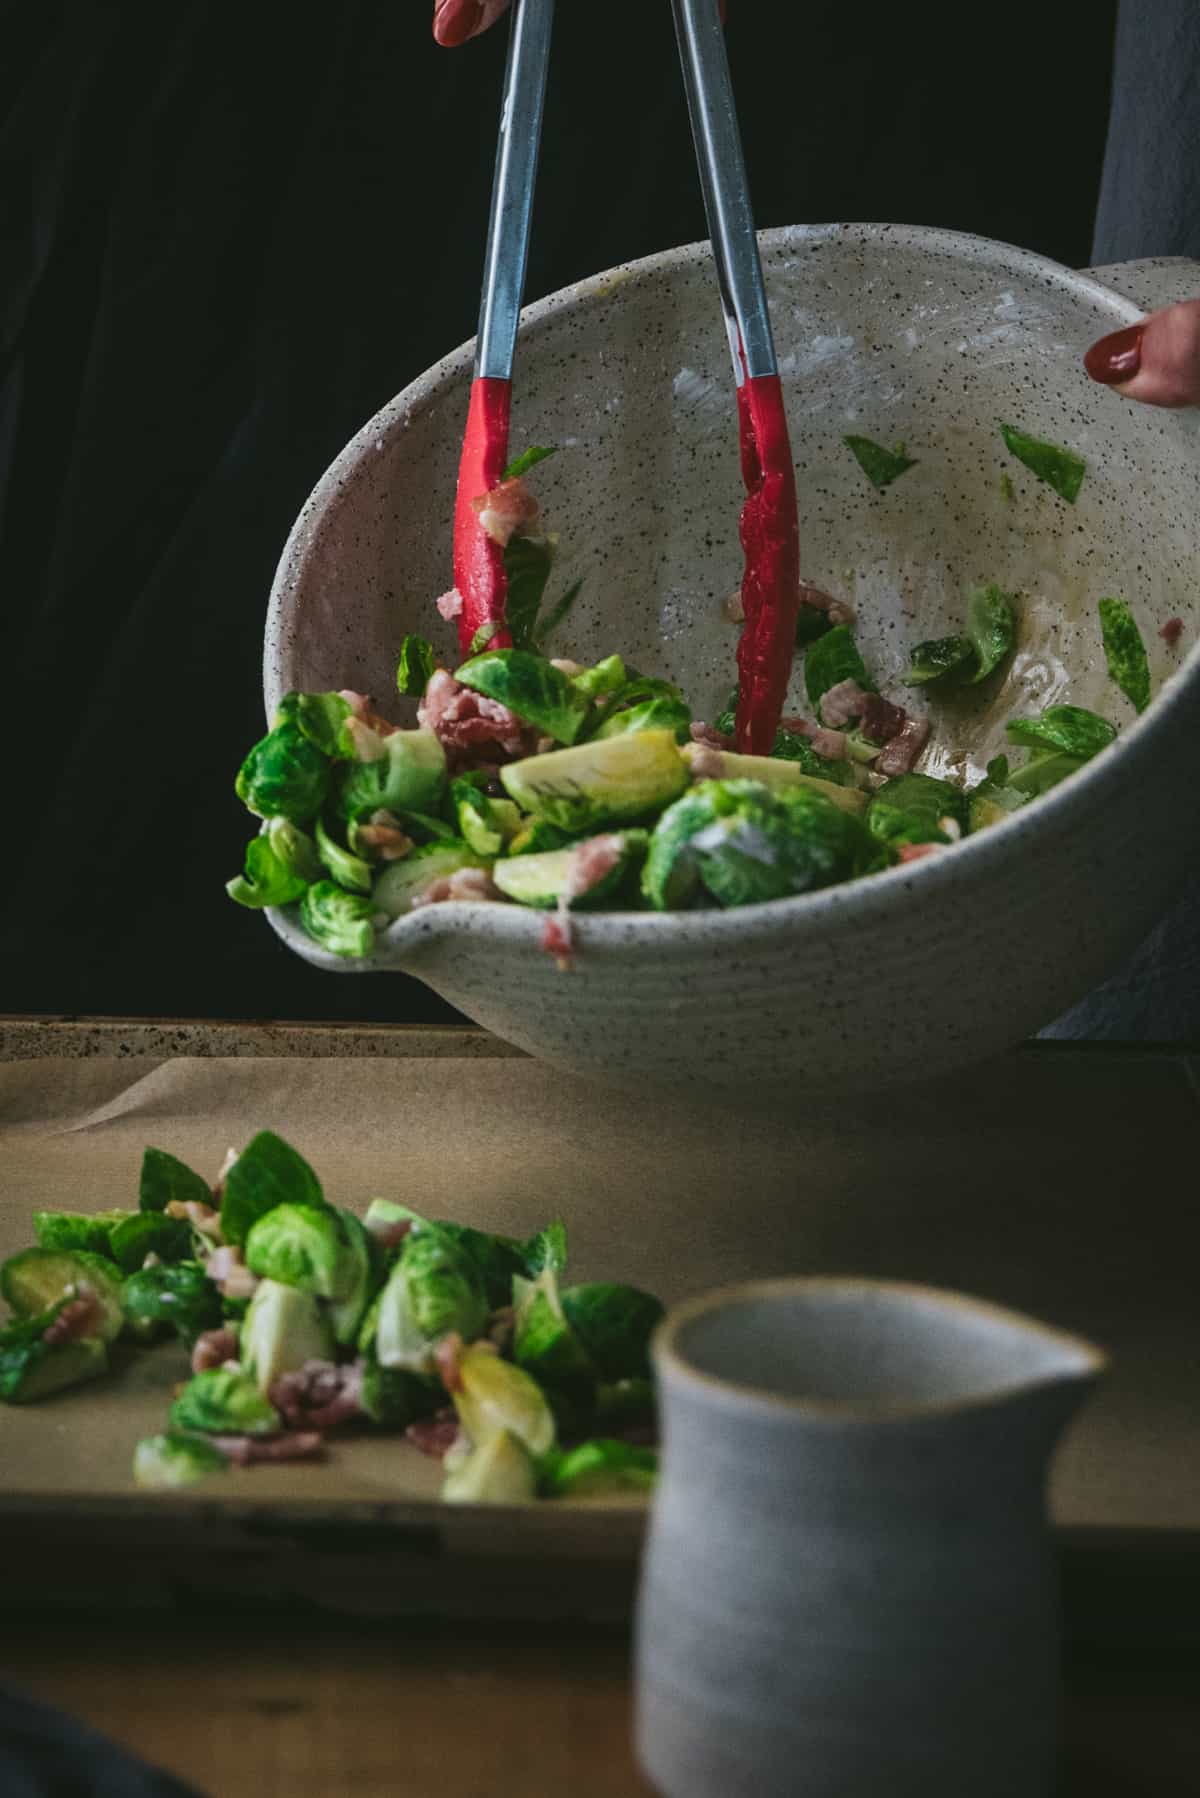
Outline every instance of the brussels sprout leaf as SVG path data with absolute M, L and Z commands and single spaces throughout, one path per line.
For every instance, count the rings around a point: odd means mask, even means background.
M 265 818 L 281 815 L 300 825 L 308 823 L 321 808 L 329 788 L 331 768 L 328 758 L 306 737 L 294 721 L 287 718 L 251 749 L 234 782 L 237 795 L 252 813 Z
M 557 446 L 552 447 L 532 445 L 511 461 L 504 470 L 501 478 L 506 481 L 524 476 L 542 462 L 557 453 Z
M 321 881 L 306 889 L 301 902 L 301 921 L 308 935 L 332 953 L 350 958 L 367 957 L 374 945 L 374 906 L 368 897 L 349 892 L 332 881 Z
M 1047 707 L 1038 717 L 1011 720 L 1006 727 L 1006 733 L 1013 742 L 1037 749 L 1059 751 L 1082 760 L 1089 759 L 1111 744 L 1117 736 L 1116 727 L 1093 712 L 1069 704 Z
M 838 625 L 828 631 L 813 644 L 805 658 L 805 686 L 810 703 L 816 708 L 823 694 L 846 679 L 853 680 L 866 691 L 876 691 L 875 684 L 869 676 L 848 625 Z
M 1086 461 L 1071 450 L 1031 436 L 1008 424 L 1000 421 L 999 428 L 1008 450 L 1034 474 L 1049 485 L 1068 503 L 1074 503 L 1082 486 L 1087 466 Z
M 435 668 L 435 657 L 432 645 L 427 639 L 417 634 L 409 633 L 402 640 L 398 662 L 396 679 L 398 691 L 405 696 L 422 696 Z
M 842 440 L 852 452 L 866 476 L 877 490 L 883 490 L 905 472 L 916 464 L 915 460 L 907 456 L 903 444 L 892 451 L 862 435 L 846 435 Z
M 206 1181 L 175 1156 L 158 1148 L 149 1147 L 144 1151 L 139 1182 L 139 1206 L 142 1211 L 162 1212 L 170 1202 L 194 1202 L 210 1206 L 213 1202 L 212 1190 Z
M 307 881 L 294 873 L 281 861 L 267 835 L 259 835 L 251 840 L 246 847 L 243 874 L 226 883 L 226 892 L 231 899 L 248 908 L 282 907 L 298 900 L 306 890 Z
M 971 675 L 977 664 L 976 650 L 970 638 L 963 634 L 918 643 L 911 652 L 911 664 L 904 678 L 905 684 L 911 686 L 922 685 L 951 676 Z
M 1099 603 L 1103 645 L 1110 676 L 1138 713 L 1144 711 L 1150 700 L 1150 673 L 1144 642 L 1129 605 L 1120 598 L 1104 598 Z
M 1013 650 L 1016 636 L 1016 615 L 1014 597 L 993 584 L 972 590 L 968 598 L 966 630 L 978 662 L 973 672 L 963 670 L 964 678 L 971 684 L 979 684 L 988 677 Z
M 352 710 L 348 701 L 336 692 L 312 693 L 293 692 L 283 696 L 274 720 L 277 725 L 285 721 L 292 721 L 313 745 L 329 758 L 349 753 L 349 746 L 342 729 Z
M 321 1185 L 309 1163 L 292 1147 L 272 1131 L 259 1131 L 228 1169 L 224 1180 L 221 1211 L 221 1228 L 224 1242 L 241 1246 L 256 1221 L 281 1204 L 321 1206 L 325 1203 Z

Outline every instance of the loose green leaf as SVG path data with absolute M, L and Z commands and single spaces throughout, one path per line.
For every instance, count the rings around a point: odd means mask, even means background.
M 512 648 L 490 651 L 469 660 L 455 671 L 455 678 L 464 685 L 510 708 L 518 717 L 565 746 L 574 743 L 589 708 L 589 701 L 563 672 L 542 657 L 527 650 Z
M 598 699 L 605 696 L 617 694 L 629 682 L 625 664 L 620 655 L 612 654 L 574 676 L 570 677 L 574 687 L 590 699 Z
M 420 634 L 408 633 L 402 639 L 397 669 L 396 680 L 399 693 L 408 696 L 422 696 L 435 668 L 435 656 L 432 644 Z
M 308 882 L 291 871 L 277 855 L 268 836 L 260 835 L 248 842 L 245 853 L 243 874 L 226 883 L 226 893 L 236 903 L 251 909 L 287 906 L 302 897 Z
M 655 1485 L 659 1461 L 656 1451 L 609 1439 L 595 1439 L 582 1443 L 567 1451 L 552 1450 L 538 1463 L 539 1488 L 548 1497 L 595 1497 L 632 1491 L 648 1491 Z
M 192 1202 L 210 1206 L 213 1202 L 212 1190 L 207 1182 L 179 1159 L 162 1149 L 147 1147 L 143 1155 L 139 1183 L 139 1206 L 142 1211 L 162 1212 L 170 1202 Z
M 110 1236 L 110 1254 L 123 1273 L 129 1274 L 141 1268 L 148 1255 L 155 1254 L 164 1263 L 184 1261 L 190 1254 L 192 1247 L 192 1230 L 188 1221 L 156 1212 L 138 1212 L 121 1221 L 112 1230 Z
M 844 624 L 832 628 L 812 645 L 805 658 L 805 686 L 810 703 L 817 708 L 823 694 L 846 679 L 853 680 L 866 691 L 876 691 L 875 684 L 868 674 L 849 627 Z
M 489 620 L 480 626 L 473 635 L 468 650 L 469 656 L 475 656 L 484 650 L 501 631 L 504 627 L 500 620 Z
M 882 490 L 917 463 L 906 455 L 904 445 L 898 445 L 895 450 L 890 450 L 868 438 L 857 435 L 846 435 L 842 440 L 851 450 L 863 471 L 877 490 Z
M 121 1285 L 120 1301 L 123 1314 L 133 1333 L 145 1339 L 169 1327 L 190 1347 L 203 1332 L 218 1327 L 222 1321 L 222 1301 L 219 1289 L 198 1261 L 181 1261 L 174 1264 L 139 1269 L 128 1276 Z
M 1150 700 L 1150 675 L 1147 654 L 1142 636 L 1128 604 L 1120 598 L 1104 598 L 1099 603 L 1103 645 L 1110 676 L 1138 712 L 1144 711 Z
M 538 617 L 554 559 L 554 541 L 547 537 L 514 536 L 503 551 L 507 590 L 505 617 L 514 648 L 533 650 Z M 483 642 L 473 641 L 469 651 L 473 655 L 479 654 L 491 639 L 495 626 L 482 626 L 491 633 Z
M 934 640 L 927 640 L 916 645 L 911 653 L 911 665 L 903 678 L 906 685 L 919 686 L 950 677 L 967 675 L 972 678 L 978 664 L 976 650 L 970 638 L 963 633 Z
M 1037 749 L 1057 750 L 1084 761 L 1108 747 L 1116 738 L 1118 730 L 1109 721 L 1086 709 L 1068 705 L 1058 705 L 1047 708 L 1037 717 L 1011 720 L 1006 727 L 1006 734 L 1013 742 Z
M 537 648 L 543 649 L 548 640 L 566 619 L 576 603 L 583 586 L 583 581 L 581 577 L 570 585 L 566 591 L 538 624 L 534 633 L 534 641 Z
M 1006 784 L 1009 777 L 1009 758 L 1002 754 L 991 759 L 986 765 L 986 775 L 989 782 L 999 786 Z
M 1031 757 L 1027 763 L 1009 776 L 1008 787 L 1028 797 L 1034 797 L 1050 789 L 1085 765 L 1084 759 L 1060 751 L 1048 750 Z
M 532 445 L 516 457 L 504 470 L 501 478 L 505 481 L 521 477 L 545 460 L 557 453 L 557 446 L 552 447 Z
M 1016 639 L 1016 617 L 1015 598 L 993 584 L 973 589 L 968 598 L 966 630 L 975 653 L 976 665 L 973 673 L 964 669 L 964 678 L 971 684 L 979 684 L 995 671 L 1012 652 Z
M 321 1184 L 311 1166 L 292 1146 L 270 1130 L 257 1133 L 226 1172 L 222 1192 L 221 1229 L 225 1243 L 242 1245 L 255 1222 L 277 1206 L 284 1204 L 321 1206 L 325 1203 Z
M 444 748 L 433 730 L 422 728 L 396 731 L 382 739 L 383 754 L 378 759 L 354 763 L 340 772 L 336 790 L 336 811 L 346 820 L 366 818 L 379 809 L 401 814 L 407 811 L 438 813 L 445 790 L 447 765 Z
M 1082 486 L 1087 466 L 1085 459 L 1067 448 L 1033 437 L 1013 426 L 1000 421 L 999 428 L 1008 450 L 1034 474 L 1049 485 L 1068 503 L 1074 503 Z
M 341 845 L 327 831 L 322 820 L 318 819 L 315 825 L 315 838 L 317 850 L 323 864 L 337 884 L 351 891 L 363 894 L 370 892 L 374 875 L 370 864 Z
M 331 758 L 350 753 L 349 743 L 343 728 L 352 711 L 350 703 L 337 692 L 313 693 L 293 693 L 286 694 L 281 701 L 274 720 L 276 725 L 286 721 L 293 722 L 307 739 L 325 755 Z
M 798 733 L 781 729 L 777 731 L 770 756 L 775 759 L 795 762 L 805 773 L 836 785 L 851 785 L 855 779 L 849 759 L 833 760 L 817 753 L 808 739 Z M 878 745 L 871 745 L 871 756 L 878 754 Z
M 802 601 L 798 609 L 795 641 L 796 647 L 802 649 L 806 648 L 834 627 L 828 611 Z
M 527 1240 L 521 1251 L 527 1275 L 534 1279 L 547 1268 L 556 1275 L 564 1274 L 567 1264 L 567 1233 L 565 1223 L 561 1220 L 554 1220 Z

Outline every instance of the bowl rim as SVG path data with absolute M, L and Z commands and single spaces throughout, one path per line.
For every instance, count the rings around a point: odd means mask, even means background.
M 914 883 L 930 893 L 946 882 L 985 881 L 1023 834 L 1027 854 L 1058 833 L 1063 816 L 1080 808 L 1102 810 L 1106 791 L 1134 755 L 1149 756 L 1151 741 L 1190 698 L 1200 676 L 1200 638 L 1166 678 L 1144 712 L 1120 728 L 1117 740 L 1063 783 L 990 828 L 956 843 L 950 855 L 933 855 L 810 893 L 734 909 L 691 912 L 590 912 L 572 914 L 589 946 L 623 948 L 642 934 L 661 952 L 688 939 L 755 941 L 810 928 L 822 932 L 848 907 L 860 921 L 891 911 L 894 899 Z M 282 690 L 275 658 L 286 606 L 298 584 L 317 528 L 344 502 L 356 470 L 430 400 L 441 397 L 473 364 L 475 338 L 460 344 L 389 400 L 350 439 L 313 488 L 288 535 L 272 584 L 264 633 L 263 687 L 268 723 Z M 1040 254 L 979 235 L 938 227 L 870 222 L 779 226 L 757 233 L 769 281 L 771 253 L 837 242 L 872 247 L 898 245 L 1031 277 L 1106 308 L 1118 323 L 1134 323 L 1146 315 L 1138 305 L 1086 272 L 1073 270 Z M 540 936 L 547 913 L 516 905 L 461 901 L 404 915 L 386 928 L 372 957 L 351 961 L 323 950 L 301 929 L 294 908 L 268 909 L 268 918 L 282 939 L 316 965 L 340 972 L 372 972 L 396 966 L 401 952 L 438 937 L 486 932 L 501 941 L 527 944 Z M 618 285 L 650 283 L 671 269 L 695 266 L 712 258 L 708 240 L 697 240 L 654 253 L 566 285 L 521 310 L 521 336 L 526 339 L 566 312 L 607 299 Z

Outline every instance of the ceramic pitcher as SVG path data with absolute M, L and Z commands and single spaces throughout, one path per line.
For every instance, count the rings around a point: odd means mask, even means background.
M 1044 1798 L 1054 1782 L 1059 1651 L 1055 1573 L 1044 1504 L 1049 1462 L 1060 1434 L 1105 1363 L 1093 1346 L 986 1303 L 922 1287 L 862 1280 L 804 1279 L 740 1285 L 676 1309 L 659 1332 L 655 1354 L 663 1407 L 664 1463 L 643 1572 L 637 1623 L 637 1748 L 643 1768 L 666 1798 Z

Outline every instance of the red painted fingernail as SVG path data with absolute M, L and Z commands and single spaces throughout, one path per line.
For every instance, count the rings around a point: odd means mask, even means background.
M 1105 385 L 1116 385 L 1131 379 L 1139 372 L 1144 325 L 1138 324 L 1108 335 L 1091 346 L 1084 356 L 1084 367 L 1092 379 Z
M 433 29 L 435 38 L 444 47 L 456 47 L 467 41 L 480 26 L 483 16 L 482 0 L 439 0 L 435 13 Z

